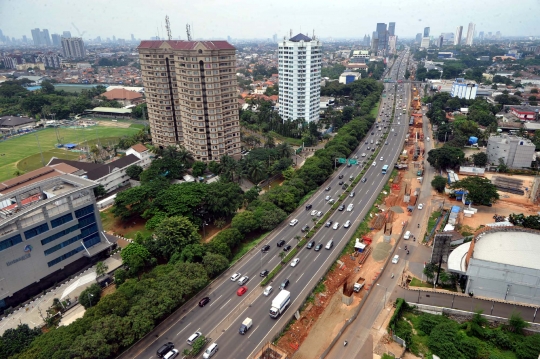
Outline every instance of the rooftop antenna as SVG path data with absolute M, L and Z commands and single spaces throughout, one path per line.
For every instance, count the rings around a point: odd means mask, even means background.
M 168 15 L 167 14 L 165 18 L 166 30 L 167 30 L 168 40 L 172 40 L 172 36 L 171 32 L 170 23 Z
M 313 31 L 312 39 L 315 40 L 314 28 Z
M 186 29 L 187 37 L 188 41 L 192 41 L 191 33 L 190 29 L 190 25 L 188 24 L 186 24 Z
M 290 29 L 290 38 L 292 38 L 292 29 Z
M 156 27 L 157 33 L 157 40 L 161 40 L 160 39 L 159 27 L 158 26 Z

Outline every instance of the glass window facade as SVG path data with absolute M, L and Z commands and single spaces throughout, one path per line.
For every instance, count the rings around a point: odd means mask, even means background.
M 36 236 L 49 230 L 49 227 L 47 223 L 45 223 L 43 224 L 38 226 L 24 232 L 24 235 L 27 240 L 32 238 Z
M 22 238 L 20 234 L 18 234 L 14 236 L 4 240 L 0 242 L 0 251 L 2 251 L 15 245 L 22 242 Z
M 51 220 L 51 227 L 54 228 L 55 228 L 63 224 L 73 220 L 73 215 L 70 213 L 67 214 L 62 216 Z

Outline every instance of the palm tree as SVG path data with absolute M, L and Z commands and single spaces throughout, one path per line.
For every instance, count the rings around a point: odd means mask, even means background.
M 266 172 L 265 165 L 260 161 L 251 161 L 247 163 L 247 172 L 248 176 L 252 179 L 254 183 L 258 183 L 261 180 L 266 176 Z
M 280 158 L 289 158 L 291 157 L 293 153 L 293 149 L 288 142 L 283 142 L 276 147 L 278 154 Z
M 221 168 L 220 174 L 231 181 L 234 181 L 235 175 L 239 174 L 239 167 L 237 162 L 231 157 L 227 155 L 225 155 L 221 157 L 220 162 L 220 170 Z
M 177 151 L 178 156 L 177 157 L 178 161 L 179 160 L 186 165 L 191 164 L 194 162 L 194 158 L 193 156 L 185 147 L 181 146 L 180 146 Z
M 155 154 L 158 157 L 162 157 L 163 155 L 164 150 L 163 147 L 159 146 L 154 146 L 151 150 L 151 152 Z

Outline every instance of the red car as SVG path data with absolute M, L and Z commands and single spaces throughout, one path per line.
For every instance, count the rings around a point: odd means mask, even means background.
M 247 286 L 244 286 L 240 287 L 237 291 L 237 295 L 240 296 L 241 296 L 246 293 L 248 289 Z

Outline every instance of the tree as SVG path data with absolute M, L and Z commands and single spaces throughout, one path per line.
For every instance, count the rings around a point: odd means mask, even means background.
M 81 293 L 79 297 L 79 303 L 86 309 L 96 305 L 99 302 L 101 293 L 101 288 L 98 284 L 94 283 L 83 291 Z
M 126 170 L 126 174 L 132 179 L 138 181 L 140 180 L 140 175 L 143 171 L 143 169 L 141 166 L 135 165 L 130 165 Z
M 530 325 L 524 320 L 519 312 L 513 311 L 508 321 L 508 329 L 513 332 L 519 334 L 523 334 L 523 329 L 527 328 Z
M 49 81 L 45 81 L 47 80 L 41 82 L 41 92 L 45 94 L 53 94 L 55 90 L 55 88 L 53 84 Z
M 243 192 L 241 188 L 237 183 L 222 181 L 218 181 L 207 185 L 207 192 L 204 199 L 205 207 L 210 215 L 214 217 L 228 217 L 236 213 L 236 212 L 242 205 L 244 199 L 243 196 Z
M 248 202 L 246 203 L 250 203 L 257 199 L 259 196 L 260 191 L 261 193 L 261 188 L 258 186 L 254 186 L 244 193 L 244 199 Z
M 11 328 L 7 329 L 3 334 L 0 339 L 0 357 L 5 358 L 11 357 L 19 353 L 24 351 L 32 342 L 35 338 L 42 334 L 41 329 L 37 327 L 32 329 L 26 324 L 19 324 L 15 329 Z
M 150 264 L 152 258 L 150 253 L 146 247 L 140 244 L 134 242 L 127 245 L 120 253 L 122 260 L 123 264 L 128 267 L 128 273 L 132 276 L 138 275 L 142 270 Z
M 96 273 L 96 280 L 100 277 L 106 274 L 108 270 L 108 267 L 104 262 L 100 261 L 101 262 L 97 262 L 95 271 Z
M 504 161 L 504 158 L 499 158 L 499 163 L 497 167 L 497 171 L 503 173 L 509 172 L 508 171 L 508 167 Z
M 103 185 L 100 184 L 96 187 L 94 187 L 94 196 L 97 198 L 104 196 L 108 193 L 107 192 Z
M 163 257 L 169 259 L 174 252 L 182 252 L 182 251 L 186 245 L 198 243 L 201 239 L 196 226 L 185 217 L 181 216 L 165 218 L 157 227 L 154 233 L 155 237 L 155 241 L 160 252 Z
M 207 253 L 204 257 L 202 262 L 205 269 L 207 273 L 210 278 L 214 278 L 229 267 L 229 262 L 227 258 L 219 254 Z
M 241 233 L 246 234 L 255 230 L 259 227 L 254 215 L 252 211 L 246 210 L 246 211 L 236 214 L 232 220 L 231 225 L 232 228 L 238 229 Z
M 443 147 L 435 149 L 430 150 L 428 153 L 428 157 L 427 161 L 432 166 L 438 170 L 443 170 L 449 168 L 455 168 L 461 164 L 464 160 L 464 153 L 461 149 L 445 145 Z
M 442 193 L 443 193 L 447 183 L 447 181 L 445 177 L 438 175 L 436 176 L 435 176 L 431 183 L 432 186 L 437 192 Z
M 193 176 L 198 177 L 202 176 L 207 166 L 205 162 L 199 161 L 195 161 L 192 167 L 192 172 Z
M 119 268 L 114 272 L 114 276 L 115 284 L 116 288 L 117 288 L 123 284 L 128 278 L 128 272 L 121 268 Z
M 531 89 L 530 93 L 538 94 L 539 93 L 539 89 L 535 88 L 534 88 L 532 89 Z
M 537 97 L 536 99 L 536 96 L 529 96 L 528 99 L 530 101 L 536 101 Z
M 487 163 L 488 159 L 487 154 L 483 152 L 478 152 L 480 153 L 477 153 L 472 156 L 474 165 L 478 167 L 485 167 Z
M 475 204 L 486 205 L 494 202 L 499 199 L 499 195 L 497 191 L 497 187 L 491 183 L 489 179 L 481 177 L 467 177 L 463 179 L 452 184 L 450 188 L 457 189 L 463 189 L 469 192 L 468 193 L 465 198 Z

